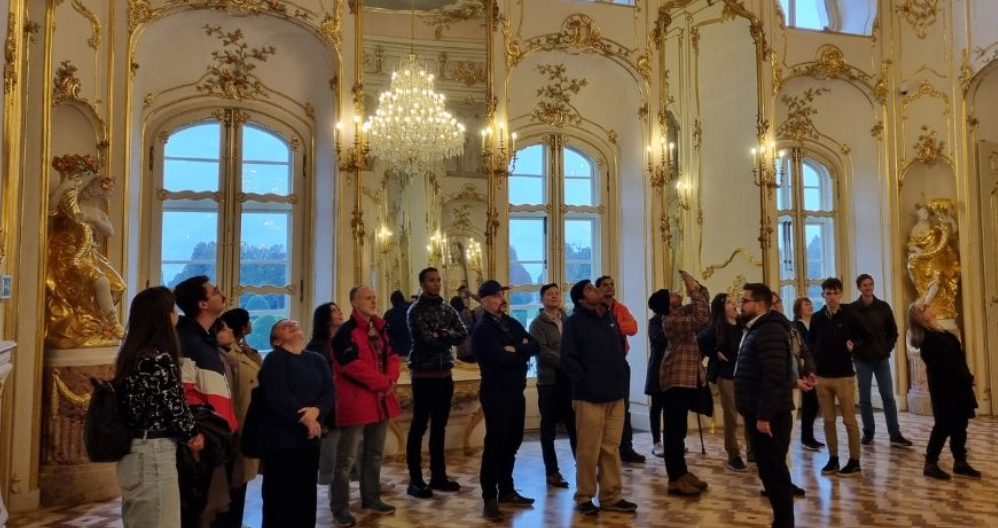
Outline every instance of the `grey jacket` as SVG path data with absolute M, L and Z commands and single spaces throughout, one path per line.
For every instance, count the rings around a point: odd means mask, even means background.
M 539 315 L 530 323 L 529 334 L 540 344 L 541 350 L 537 358 L 537 386 L 552 386 L 557 384 L 561 362 L 561 332 L 555 322 L 541 309 Z M 562 322 L 566 321 L 568 316 L 564 310 L 560 310 L 562 315 Z

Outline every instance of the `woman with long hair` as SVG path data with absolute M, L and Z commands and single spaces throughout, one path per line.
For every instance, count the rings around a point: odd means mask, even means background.
M 332 376 L 325 358 L 306 349 L 300 323 L 285 319 L 274 324 L 270 334 L 270 342 L 273 349 L 267 356 L 260 371 L 260 386 L 267 404 L 269 418 L 266 433 L 271 448 L 262 459 L 265 469 L 262 487 L 263 509 L 262 528 L 314 528 L 316 519 L 317 481 L 316 467 L 319 461 L 319 442 L 323 420 L 333 407 Z
M 327 359 L 330 373 L 332 373 L 333 358 L 332 351 L 332 339 L 344 321 L 343 313 L 334 302 L 327 302 L 319 305 L 314 311 L 312 322 L 312 335 L 305 349 L 316 353 Z M 318 477 L 318 484 L 331 486 L 333 477 L 337 449 L 341 436 L 335 422 L 335 403 L 324 421 L 323 435 L 321 443 Z M 335 402 L 335 382 L 331 401 Z M 329 496 L 332 497 L 332 489 Z
M 801 417 L 801 446 L 812 451 L 820 450 L 825 444 L 816 440 L 814 433 L 814 423 L 819 411 L 819 406 L 816 390 L 802 392 Z M 793 328 L 802 339 L 804 343 L 808 343 L 808 335 L 811 319 L 814 313 L 814 307 L 812 301 L 807 297 L 799 297 L 793 303 Z
M 712 299 L 710 307 L 710 323 L 698 334 L 698 342 L 702 354 L 709 358 L 708 379 L 717 385 L 723 414 L 725 437 L 725 448 L 727 455 L 726 469 L 737 472 L 744 472 L 749 469 L 741 457 L 741 450 L 738 440 L 738 413 L 735 407 L 734 382 L 734 373 L 743 331 L 736 304 L 727 293 L 719 293 Z M 747 458 L 750 463 L 754 460 L 750 440 L 750 431 L 747 427 L 743 432 Z
M 981 478 L 982 474 L 968 464 L 966 444 L 969 419 L 974 416 L 977 403 L 974 388 L 974 377 L 967 364 L 965 353 L 957 337 L 940 326 L 932 304 L 917 301 L 908 307 L 908 341 L 911 347 L 919 349 L 925 365 L 934 420 L 933 428 L 927 445 L 923 475 L 927 477 L 947 481 L 952 477 L 938 466 L 938 461 L 947 437 L 950 441 L 950 449 L 954 459 L 953 472 L 956 476 L 971 478 Z
M 114 380 L 121 392 L 126 422 L 135 433 L 130 452 L 117 463 L 117 475 L 122 491 L 122 520 L 125 528 L 179 528 L 181 524 L 181 509 L 176 457 L 178 441 L 195 453 L 204 448 L 204 437 L 196 431 L 194 418 L 184 398 L 179 369 L 180 348 L 175 328 L 178 318 L 173 295 L 167 287 L 158 286 L 141 291 L 132 301 L 125 338 L 116 359 Z

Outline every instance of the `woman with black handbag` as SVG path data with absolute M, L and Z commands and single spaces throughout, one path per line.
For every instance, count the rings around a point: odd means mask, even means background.
M 114 381 L 122 390 L 122 403 L 127 424 L 135 433 L 130 452 L 117 462 L 117 477 L 122 490 L 122 520 L 125 528 L 179 528 L 181 524 L 180 494 L 176 462 L 178 442 L 184 443 L 195 456 L 204 446 L 204 437 L 195 430 L 195 421 L 185 401 L 179 373 L 179 344 L 175 329 L 178 318 L 174 297 L 168 288 L 160 286 L 143 290 L 132 301 L 126 336 L 117 356 Z

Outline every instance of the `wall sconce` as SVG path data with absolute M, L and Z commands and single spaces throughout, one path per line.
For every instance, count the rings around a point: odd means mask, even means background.
M 366 170 L 369 166 L 368 159 L 368 155 L 370 151 L 370 145 L 366 138 L 370 125 L 369 121 L 362 124 L 362 118 L 356 114 L 353 118 L 353 124 L 354 132 L 351 146 L 347 148 L 345 156 L 341 156 L 343 131 L 344 127 L 342 122 L 337 122 L 334 131 L 334 143 L 340 170 L 347 171 L 357 171 Z
M 481 146 L 480 150 L 482 170 L 487 174 L 493 174 L 497 176 L 508 176 L 512 171 L 516 161 L 516 151 L 515 146 L 517 137 L 517 133 L 509 133 L 501 123 L 496 127 L 491 125 L 481 130 Z
M 764 144 L 759 145 L 759 148 L 753 148 L 751 152 L 753 160 L 753 166 L 752 171 L 754 184 L 760 188 L 764 187 L 769 190 L 780 188 L 784 179 L 785 173 L 785 167 L 782 161 L 786 155 L 786 150 L 776 151 L 775 142 L 770 142 L 768 146 Z
M 481 273 L 483 264 L 481 244 L 474 240 L 469 240 L 465 253 L 466 261 L 469 268 L 478 272 Z
M 667 135 L 661 135 L 657 162 L 654 148 L 650 145 L 646 147 L 647 169 L 649 173 L 653 187 L 660 188 L 667 183 L 673 180 L 676 166 L 675 143 L 667 141 Z
M 680 180 L 676 182 L 677 194 L 677 199 L 679 207 L 685 211 L 689 211 L 689 200 L 692 189 L 692 186 L 688 183 L 687 183 Z
M 380 252 L 384 254 L 388 253 L 391 247 L 391 241 L 393 234 L 386 226 L 382 225 L 376 230 L 376 237 Z
M 447 250 L 448 244 L 448 239 L 446 235 L 441 233 L 438 228 L 430 238 L 429 244 L 427 244 L 427 251 L 430 257 L 430 260 L 438 263 L 441 265 L 445 265 L 449 264 L 449 255 Z

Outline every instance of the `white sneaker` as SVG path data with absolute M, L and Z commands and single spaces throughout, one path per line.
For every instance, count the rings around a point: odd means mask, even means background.
M 653 456 L 659 457 L 660 458 L 664 458 L 665 455 L 663 445 L 659 442 L 655 442 L 652 452 Z

